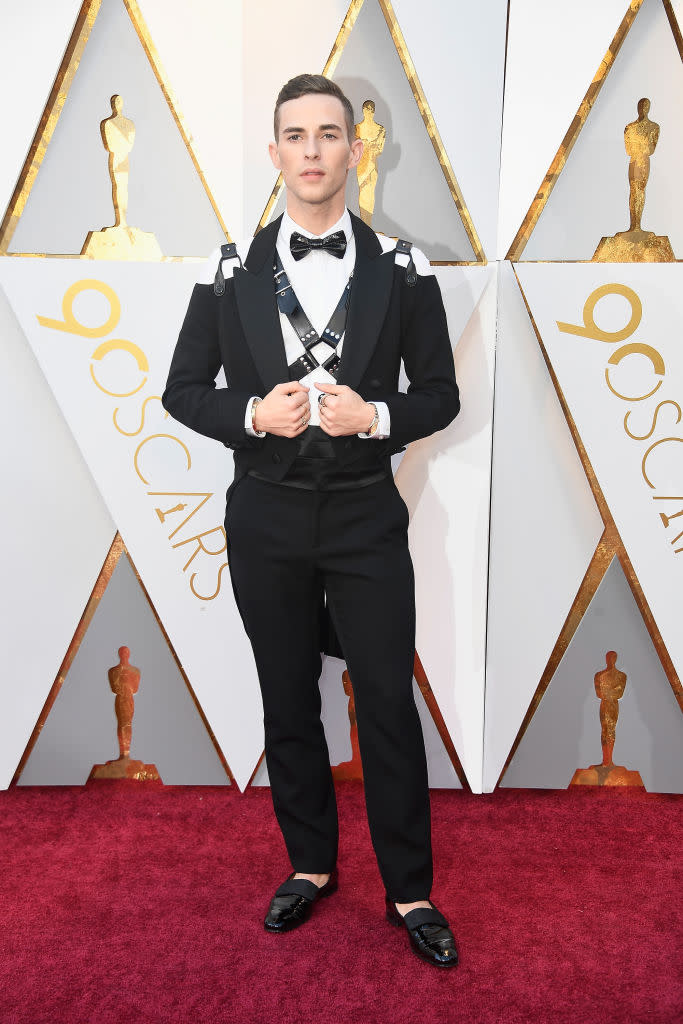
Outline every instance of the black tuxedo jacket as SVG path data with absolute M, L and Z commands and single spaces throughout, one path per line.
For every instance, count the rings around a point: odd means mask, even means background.
M 264 397 L 275 385 L 289 379 L 273 279 L 273 257 L 281 217 L 255 235 L 243 268 L 236 266 L 222 296 L 215 296 L 212 284 L 195 284 L 173 356 L 161 404 L 174 418 L 200 433 L 219 440 L 235 452 L 235 482 L 251 467 L 277 482 L 284 477 L 297 453 L 297 439 L 268 434 L 261 439 L 246 434 L 244 420 L 247 403 L 252 394 Z M 383 400 L 390 410 L 390 438 L 383 440 L 363 439 L 355 436 L 330 437 L 337 459 L 344 467 L 368 453 L 369 444 L 380 459 L 402 450 L 407 443 L 445 428 L 459 412 L 459 395 L 441 293 L 435 276 L 418 276 L 415 286 L 408 286 L 405 267 L 396 263 L 394 250 L 383 253 L 375 232 L 352 214 L 351 218 L 356 244 L 356 258 L 346 330 L 336 383 L 350 386 L 367 401 Z M 402 358 L 410 384 L 406 393 L 397 391 Z M 215 380 L 222 364 L 228 388 L 216 388 Z

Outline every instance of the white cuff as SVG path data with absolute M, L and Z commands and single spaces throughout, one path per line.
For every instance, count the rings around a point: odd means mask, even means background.
M 266 431 L 255 431 L 252 426 L 252 408 L 254 399 L 260 396 L 252 396 L 248 401 L 245 414 L 245 430 L 248 436 L 255 437 L 266 437 Z
M 369 439 L 384 439 L 390 436 L 390 413 L 387 404 L 381 401 L 371 403 L 376 406 L 379 420 L 376 431 L 371 436 L 364 432 L 358 433 L 357 437 Z

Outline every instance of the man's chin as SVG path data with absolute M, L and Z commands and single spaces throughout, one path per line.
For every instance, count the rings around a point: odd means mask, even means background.
M 298 192 L 296 195 L 298 200 L 303 203 L 310 206 L 324 205 L 334 198 L 335 193 L 322 192 L 309 194 Z

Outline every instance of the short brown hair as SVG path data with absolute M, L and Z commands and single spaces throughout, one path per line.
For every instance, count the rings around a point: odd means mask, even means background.
M 274 113 L 274 137 L 277 142 L 279 127 L 279 109 L 283 103 L 310 94 L 324 94 L 333 96 L 341 101 L 344 111 L 348 140 L 352 141 L 355 135 L 355 120 L 352 106 L 349 100 L 338 85 L 330 79 L 322 75 L 302 74 L 289 80 L 281 89 L 277 97 Z

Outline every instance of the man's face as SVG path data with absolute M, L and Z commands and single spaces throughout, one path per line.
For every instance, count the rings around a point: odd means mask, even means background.
M 270 156 L 276 168 L 281 171 L 288 191 L 288 202 L 294 199 L 296 204 L 318 206 L 343 195 L 348 171 L 357 165 L 362 152 L 362 142 L 358 139 L 350 143 L 347 137 L 343 105 L 337 97 L 323 94 L 309 94 L 283 103 L 279 110 L 278 139 L 269 145 Z

